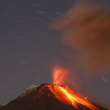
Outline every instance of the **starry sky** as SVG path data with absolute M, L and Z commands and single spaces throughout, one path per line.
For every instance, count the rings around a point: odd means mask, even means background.
M 0 105 L 8 102 L 19 95 L 31 85 L 35 83 L 52 83 L 52 75 L 51 75 L 53 67 L 57 64 L 71 69 L 72 78 L 71 78 L 77 86 L 80 94 L 96 102 L 98 102 L 108 107 L 110 103 L 110 75 L 103 75 L 99 77 L 92 76 L 81 71 L 78 65 L 74 63 L 74 64 L 71 65 L 66 58 L 62 55 L 64 51 L 68 49 L 67 47 L 61 44 L 61 40 L 62 36 L 60 32 L 53 31 L 49 26 L 50 22 L 55 21 L 57 21 L 58 17 L 60 17 L 64 15 L 66 11 L 67 11 L 74 5 L 75 1 L 76 0 L 0 0 Z M 109 8 L 110 4 L 109 0 L 98 0 L 101 4 Z

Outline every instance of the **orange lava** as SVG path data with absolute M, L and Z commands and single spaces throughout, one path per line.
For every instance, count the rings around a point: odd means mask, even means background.
M 84 97 L 74 91 L 67 86 L 63 87 L 64 86 L 55 85 L 51 86 L 53 85 L 47 85 L 47 86 L 55 96 L 55 98 L 56 98 L 60 101 L 68 105 L 71 105 L 78 109 L 78 107 L 79 105 L 77 104 L 81 104 L 93 110 L 98 110 L 98 108 L 97 108 L 88 100 L 86 100 L 88 99 Z
M 56 84 L 64 84 L 64 79 L 65 81 L 66 77 L 69 73 L 68 71 L 61 68 L 54 68 L 53 73 L 53 83 Z
M 62 84 L 65 79 L 67 74 L 68 74 L 68 71 L 63 70 L 65 69 L 59 68 L 54 68 L 53 75 L 52 73 L 53 77 L 53 81 L 54 85 L 52 88 L 52 85 L 47 85 L 48 87 L 55 96 L 57 99 L 66 104 L 71 105 L 78 109 L 78 104 L 81 104 L 93 110 L 98 110 L 98 108 L 97 108 L 88 100 L 86 100 L 88 99 L 84 97 L 79 94 L 78 94 L 67 86 L 66 87 L 60 86 L 57 84 Z

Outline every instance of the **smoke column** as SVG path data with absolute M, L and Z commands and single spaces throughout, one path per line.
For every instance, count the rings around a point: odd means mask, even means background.
M 96 75 L 102 75 L 102 74 L 101 70 L 104 69 L 107 71 L 109 71 L 110 65 L 110 9 L 109 7 L 105 7 L 100 4 L 95 3 L 86 1 L 80 2 L 82 1 L 77 1 L 75 5 L 68 11 L 66 12 L 64 16 L 57 21 L 52 23 L 52 29 L 61 31 L 63 35 L 62 36 L 62 43 L 68 47 L 72 49 L 76 49 L 77 53 L 77 58 L 76 56 L 74 60 L 74 56 L 70 51 L 69 53 L 71 57 L 70 60 L 71 62 L 72 56 L 74 61 L 76 58 L 77 63 L 85 70 L 90 73 L 92 73 Z

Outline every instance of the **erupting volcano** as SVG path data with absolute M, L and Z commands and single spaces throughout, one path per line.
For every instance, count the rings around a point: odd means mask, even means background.
M 108 110 L 100 106 L 95 103 L 90 101 L 86 98 L 77 93 L 73 90 L 67 86 L 64 86 L 59 83 L 63 83 L 63 79 L 65 78 L 66 73 L 69 73 L 66 71 L 64 72 L 65 71 L 62 69 L 57 69 L 59 68 L 55 69 L 54 70 L 53 75 L 54 81 L 53 79 L 53 84 L 37 84 L 39 83 L 34 84 L 31 86 L 20 95 L 19 96 L 8 103 L 4 105 L 0 106 L 0 110 Z M 64 73 L 62 75 L 63 71 Z

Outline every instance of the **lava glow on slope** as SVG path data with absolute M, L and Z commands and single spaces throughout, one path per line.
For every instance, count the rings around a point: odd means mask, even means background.
M 78 108 L 79 104 L 83 105 L 93 110 L 100 110 L 94 106 L 89 100 L 86 100 L 88 99 L 84 97 L 79 94 L 78 94 L 70 88 L 68 86 L 62 87 L 64 86 L 57 85 L 53 84 L 55 85 L 46 85 L 51 91 L 55 96 L 55 98 L 56 98 L 60 101 L 68 105 L 72 105 L 73 106 L 79 110 Z
M 48 97 L 49 98 L 45 100 L 47 101 L 49 99 L 56 99 L 65 104 L 68 105 L 72 106 L 78 110 L 80 110 L 79 107 L 79 106 L 83 106 L 84 108 L 84 106 L 92 110 L 101 110 L 97 108 L 98 106 L 97 104 L 97 107 L 91 103 L 88 99 L 82 96 L 67 86 L 63 86 L 62 84 L 67 76 L 69 71 L 64 70 L 66 69 L 60 68 L 54 68 L 53 75 L 52 73 L 53 77 L 53 84 L 46 84 L 42 85 L 42 86 L 38 91 L 38 92 L 34 97 L 33 99 L 29 101 L 29 103 L 33 100 L 41 99 L 39 98 L 43 95 Z
M 65 80 L 65 75 L 69 74 L 68 73 L 68 72 L 61 68 L 54 68 L 53 75 L 53 84 L 54 82 L 53 88 L 51 85 L 47 85 L 48 87 L 51 91 L 56 97 L 57 99 L 66 104 L 71 105 L 78 109 L 78 104 L 81 104 L 93 110 L 98 110 L 98 108 L 97 108 L 88 100 L 86 100 L 88 99 L 84 97 L 74 91 L 67 86 L 64 87 L 59 85 L 59 84 L 63 83 L 64 78 Z

